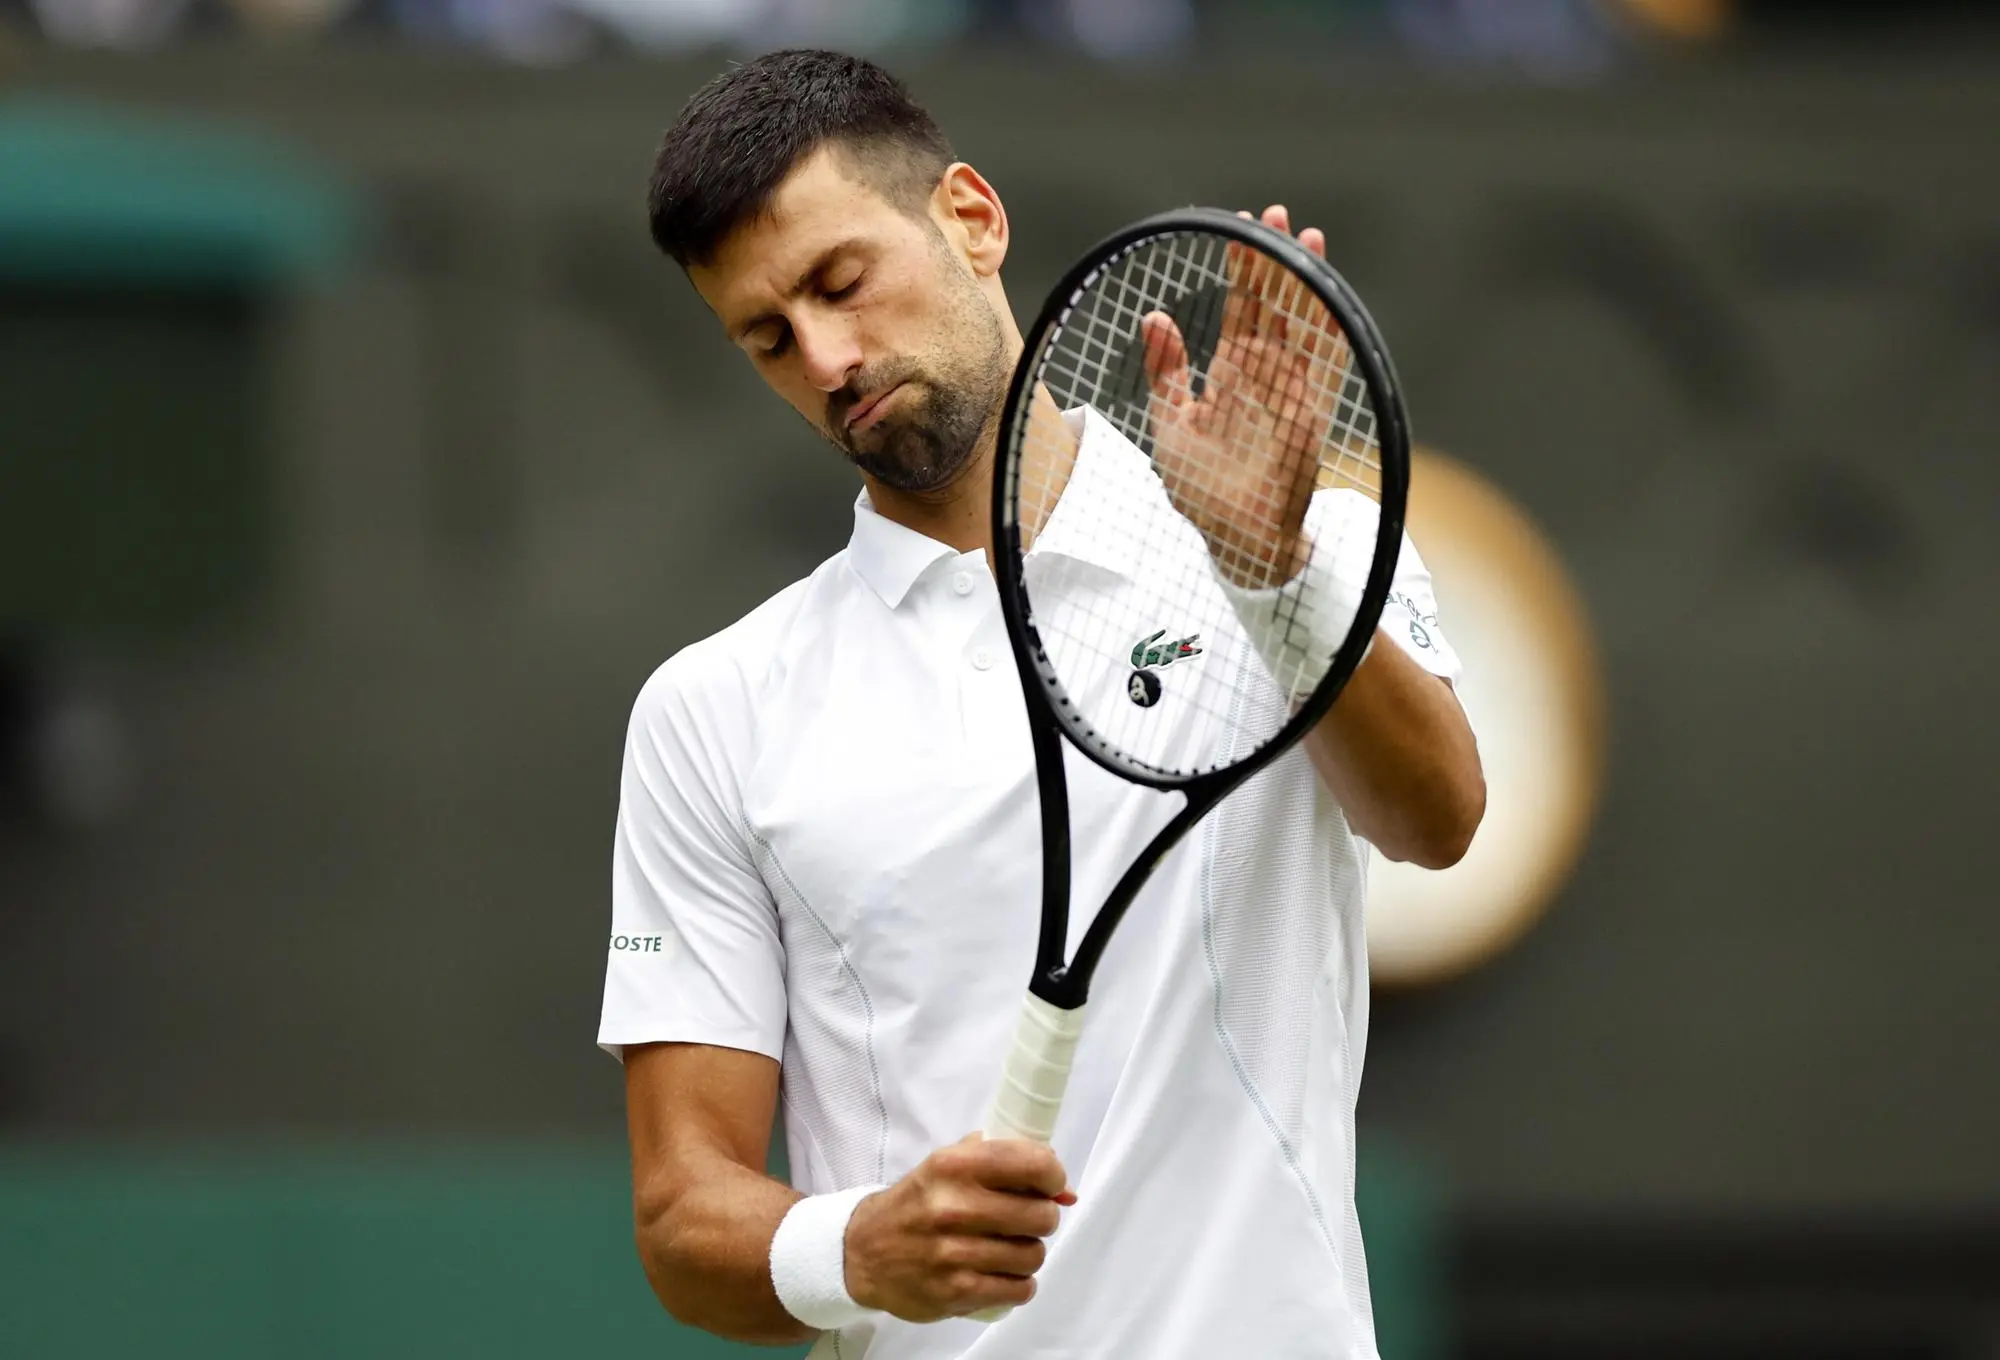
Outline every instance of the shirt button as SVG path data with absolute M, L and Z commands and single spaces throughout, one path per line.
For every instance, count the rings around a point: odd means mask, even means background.
M 974 651 L 972 658 L 972 664 L 977 670 L 985 671 L 991 668 L 995 663 L 995 653 L 989 648 L 981 647 Z
M 961 571 L 954 576 L 952 584 L 954 592 L 961 597 L 971 594 L 975 585 L 971 572 Z

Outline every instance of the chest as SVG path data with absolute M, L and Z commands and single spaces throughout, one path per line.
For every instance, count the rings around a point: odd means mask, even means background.
M 849 618 L 822 630 L 794 656 L 763 734 L 746 796 L 746 812 L 786 890 L 775 895 L 837 938 L 853 966 L 865 974 L 885 1022 L 989 995 L 1006 1015 L 1033 962 L 1041 891 L 1040 803 L 1022 688 L 990 576 L 947 570 L 890 621 Z M 1199 699 L 1205 657 L 1200 629 L 1163 621 L 1156 627 L 1120 626 L 1103 659 L 1078 685 L 1090 687 L 1090 702 L 1129 725 L 1116 739 L 1140 743 L 1163 762 L 1184 759 L 1215 741 L 1217 728 Z M 1116 880 L 1183 800 L 1112 775 L 1064 742 L 1072 847 L 1071 948 Z M 1150 617 L 1102 587 L 1079 586 L 1062 597 L 1078 612 Z M 1178 873 L 1170 860 L 1149 884 L 1148 897 L 1173 897 Z M 1131 677 L 1143 671 L 1159 692 L 1142 706 L 1130 696 Z M 1135 913 L 1153 913 L 1143 896 Z

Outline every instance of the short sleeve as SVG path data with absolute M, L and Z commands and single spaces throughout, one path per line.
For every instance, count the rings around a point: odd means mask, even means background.
M 1412 659 L 1428 671 L 1455 685 L 1462 674 L 1462 663 L 1443 630 L 1431 576 L 1408 532 L 1404 534 L 1396 571 L 1378 628 L 1381 632 L 1394 639 Z
M 1424 669 L 1455 684 L 1462 673 L 1462 663 L 1443 632 L 1431 576 L 1408 532 L 1404 533 L 1388 597 L 1378 624 L 1378 632 L 1389 636 Z M 1336 568 L 1358 593 L 1366 580 L 1376 538 L 1375 522 L 1380 509 L 1372 499 L 1347 487 L 1316 492 L 1307 519 L 1316 536 L 1330 535 L 1337 544 Z M 1358 532 L 1365 522 L 1367 532 Z
M 635 704 L 625 749 L 613 856 L 612 917 L 599 1044 L 617 1057 L 628 1043 L 689 1042 L 736 1048 L 780 1058 L 786 1022 L 783 949 L 775 905 L 748 852 L 742 817 L 741 784 L 751 749 L 752 725 L 747 697 L 702 658 L 684 653 L 655 674 Z

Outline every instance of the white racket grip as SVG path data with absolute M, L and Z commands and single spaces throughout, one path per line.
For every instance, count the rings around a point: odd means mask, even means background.
M 1003 1064 L 1001 1082 L 983 1124 L 983 1137 L 1027 1139 L 1046 1145 L 1051 1142 L 1082 1028 L 1084 1007 L 1065 1011 L 1031 994 L 1025 998 L 1012 1045 Z M 1013 1308 L 1003 1305 L 970 1314 L 970 1319 L 989 1324 L 1007 1316 Z
M 1082 1028 L 1084 1007 L 1066 1011 L 1030 994 L 1025 999 L 1011 1048 L 1003 1064 L 1001 1083 L 984 1121 L 983 1132 L 986 1138 L 1020 1138 L 1044 1144 L 1051 1142 Z

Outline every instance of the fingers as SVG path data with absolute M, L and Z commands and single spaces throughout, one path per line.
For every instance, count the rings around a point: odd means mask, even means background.
M 1060 1225 L 1061 1207 L 1053 1197 L 1011 1193 L 949 1183 L 932 1189 L 927 1205 L 931 1229 L 941 1233 L 1019 1239 L 1036 1239 L 1052 1235 Z
M 1177 405 L 1185 400 L 1190 390 L 1188 350 L 1178 327 L 1166 312 L 1154 311 L 1142 318 L 1141 327 L 1144 349 L 1144 364 L 1150 390 L 1155 398 Z
M 1274 204 L 1266 208 L 1258 219 L 1265 225 L 1275 230 L 1291 234 L 1291 226 L 1288 208 L 1281 204 Z M 1307 227 L 1297 233 L 1297 238 L 1306 249 L 1323 258 L 1325 249 L 1325 234 L 1317 227 Z M 1249 220 L 1252 215 L 1246 211 L 1239 211 L 1238 216 Z
M 979 1274 L 1022 1277 L 1034 1275 L 1046 1261 L 1048 1246 L 1041 1238 L 962 1235 L 940 1238 L 936 1257 L 940 1266 L 950 1269 L 969 1271 Z
M 1035 1294 L 1033 1276 L 1046 1261 L 1047 1239 L 1060 1227 L 1061 1209 L 1077 1201 L 1058 1158 L 1044 1145 L 1023 1140 L 982 1138 L 977 1133 L 927 1159 L 932 1176 L 926 1198 L 925 1231 L 932 1244 L 928 1262 L 931 1296 L 940 1315 L 966 1315 L 1004 1305 L 1019 1306 Z
M 1004 1306 L 1017 1307 L 1029 1302 L 1037 1292 L 1036 1282 L 1031 1278 L 1007 1274 L 985 1274 L 965 1270 L 953 1276 L 949 1282 L 953 1302 L 940 1316 L 965 1316 Z
M 1021 1140 L 985 1139 L 976 1133 L 935 1152 L 890 1189 L 862 1200 L 849 1223 L 846 1242 L 846 1273 L 855 1299 L 910 1321 L 925 1322 L 1028 1301 L 1034 1294 L 1033 1276 L 1045 1263 L 1048 1239 L 1059 1227 L 1063 1205 L 1076 1202 L 1058 1158 L 1047 1146 Z
M 1233 433 L 1235 425 L 1244 419 L 1245 408 L 1254 398 L 1248 391 L 1251 380 L 1237 360 L 1236 355 L 1247 357 L 1245 346 L 1238 345 L 1219 352 L 1207 370 L 1202 400 L 1193 410 L 1191 423 L 1196 432 L 1204 435 Z
M 976 1142 L 961 1142 L 932 1155 L 941 1172 L 993 1190 L 1037 1195 L 1053 1199 L 1069 1190 L 1066 1172 L 1051 1147 L 1021 1139 L 982 1139 Z
M 1305 318 L 1309 293 L 1291 271 L 1281 268 L 1273 262 L 1260 290 L 1280 318 Z M 1278 204 L 1265 208 L 1260 220 L 1266 227 L 1288 234 L 1292 233 L 1288 207 Z M 1298 240 L 1309 252 L 1321 258 L 1325 256 L 1325 237 L 1321 229 L 1309 227 L 1298 234 Z
M 1237 307 L 1239 323 L 1262 320 L 1244 309 L 1261 303 L 1275 277 L 1285 272 L 1264 251 L 1232 242 L 1228 252 L 1230 301 L 1225 310 L 1224 326 L 1226 334 L 1232 319 L 1228 306 Z M 1282 208 L 1267 210 L 1265 224 L 1269 226 L 1273 214 L 1282 214 Z M 1239 211 L 1238 216 L 1246 220 L 1254 220 L 1248 211 Z
M 1326 388 L 1330 394 L 1347 366 L 1348 351 L 1338 323 L 1302 280 L 1274 262 L 1261 271 L 1247 261 L 1231 270 L 1232 285 L 1255 292 L 1256 304 L 1237 308 L 1246 322 L 1241 328 L 1244 333 L 1272 334 L 1287 341 L 1313 364 L 1307 386 Z M 1287 206 L 1273 203 L 1257 215 L 1239 210 L 1238 217 L 1257 221 L 1272 229 L 1289 233 L 1292 225 Z M 1327 244 L 1323 230 L 1308 226 L 1297 233 L 1297 240 L 1309 253 L 1324 260 Z M 1272 401 L 1280 400 L 1275 385 L 1289 385 L 1290 368 L 1264 369 L 1246 359 L 1244 368 L 1270 380 Z M 1255 325 L 1246 324 L 1252 315 L 1258 319 Z
M 1288 340 L 1292 321 L 1303 315 L 1300 310 L 1307 293 L 1292 272 L 1262 251 L 1244 247 L 1233 247 L 1230 263 L 1231 297 L 1225 308 L 1224 334 L 1254 334 L 1282 341 Z M 1282 204 L 1267 207 L 1259 219 L 1246 211 L 1238 211 L 1239 218 L 1259 221 L 1268 228 L 1290 234 L 1289 210 Z M 1310 228 L 1308 233 L 1324 250 L 1324 234 Z
M 1198 431 L 1231 430 L 1244 418 L 1259 418 L 1287 444 L 1302 440 L 1318 424 L 1322 408 L 1330 408 L 1344 356 L 1337 323 L 1304 280 L 1272 256 L 1252 246 L 1232 243 L 1226 253 L 1228 287 L 1216 352 L 1208 367 L 1201 397 L 1182 417 Z M 1287 206 L 1273 203 L 1257 215 L 1239 210 L 1238 217 L 1290 235 L 1293 224 Z M 1309 253 L 1324 259 L 1325 233 L 1309 226 L 1296 238 Z
M 1280 203 L 1266 208 L 1257 220 L 1276 230 L 1290 234 L 1291 228 L 1288 208 Z M 1324 232 L 1316 227 L 1306 227 L 1297 233 L 1298 242 L 1311 253 L 1323 259 L 1326 253 L 1326 240 Z M 1238 216 L 1247 220 L 1252 219 L 1252 215 L 1247 211 L 1239 211 Z

